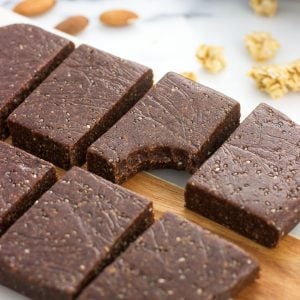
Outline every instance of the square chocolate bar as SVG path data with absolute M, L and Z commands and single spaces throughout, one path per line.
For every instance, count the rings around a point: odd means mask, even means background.
M 185 195 L 186 207 L 228 227 L 268 247 L 274 247 L 282 237 L 290 231 L 300 220 L 300 126 L 278 111 L 265 104 L 261 104 L 253 111 L 216 153 L 209 158 L 188 182 Z
M 48 191 L 17 221 L 13 224 L 0 240 L 0 283 L 33 299 L 73 299 L 88 282 L 120 253 L 123 249 L 152 223 L 153 219 L 152 206 L 151 202 L 123 188 L 105 180 L 80 168 L 74 167 L 68 172 Z
M 167 213 L 152 226 L 94 280 L 83 292 L 79 297 L 80 300 L 99 299 L 185 299 L 189 300 L 208 299 L 230 299 L 257 276 L 259 268 L 255 260 L 241 249 L 234 245 L 205 230 L 200 227 L 172 214 Z

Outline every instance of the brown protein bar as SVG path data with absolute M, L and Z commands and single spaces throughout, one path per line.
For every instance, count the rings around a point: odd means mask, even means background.
M 123 249 L 152 223 L 153 219 L 152 206 L 151 202 L 125 189 L 75 166 L 68 172 L 27 211 L 0 239 L 0 283 L 33 299 L 73 299 L 78 293 L 90 280 L 119 254 Z
M 41 84 L 9 118 L 9 126 L 12 136 L 13 144 L 53 163 L 63 168 L 67 169 L 74 165 L 81 165 L 85 160 L 87 147 L 99 137 L 136 103 L 152 85 L 152 70 L 133 62 L 127 61 L 109 54 L 85 45 L 81 45 Z
M 0 28 L 0 42 L 1 46 L 0 57 L 0 138 L 5 139 L 8 135 L 8 129 L 6 120 L 9 115 L 49 74 L 56 67 L 67 57 L 74 48 L 74 44 L 70 41 L 31 25 L 25 24 L 15 24 Z
M 18 218 L 49 188 L 56 182 L 56 172 L 54 166 L 19 149 L 0 141 L 0 235 Z
M 187 300 L 212 299 L 230 299 L 258 276 L 259 267 L 254 259 L 241 249 L 234 245 L 205 230 L 200 227 L 170 213 L 167 213 L 152 226 L 94 280 L 83 292 L 79 297 L 79 300 L 101 299 L 149 299 L 153 300 L 168 299 L 183 299 Z
M 265 104 L 261 104 L 252 112 L 215 154 L 210 157 L 187 183 L 185 198 L 186 207 L 228 227 L 268 247 L 274 247 L 282 237 L 288 233 L 300 220 L 300 127 L 283 114 L 269 106 Z
M 157 168 L 172 168 L 180 170 L 196 171 L 206 158 L 217 149 L 239 124 L 240 107 L 237 102 L 224 95 L 175 73 L 168 73 L 122 118 L 107 132 L 88 148 L 87 161 L 89 170 L 117 183 L 121 183 L 136 173 L 141 170 Z

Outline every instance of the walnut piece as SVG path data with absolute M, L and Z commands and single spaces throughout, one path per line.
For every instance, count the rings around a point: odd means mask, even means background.
M 251 69 L 248 75 L 253 78 L 256 82 L 258 89 L 267 93 L 274 99 L 280 98 L 290 91 L 300 91 L 300 59 L 298 61 L 291 63 L 286 66 L 276 65 L 268 65 L 256 66 Z
M 276 39 L 269 33 L 265 32 L 254 32 L 245 36 L 245 44 L 248 51 L 253 58 L 257 61 L 265 61 L 274 57 L 280 47 L 280 45 Z
M 288 78 L 287 87 L 292 91 L 300 91 L 300 60 L 298 60 L 292 63 L 287 66 Z
M 221 71 L 226 65 L 226 64 L 223 53 L 224 51 L 223 47 L 207 45 L 204 44 L 199 46 L 196 52 L 196 57 L 200 63 L 203 67 L 203 68 L 212 73 L 217 73 Z
M 278 5 L 277 0 L 250 0 L 250 5 L 252 8 L 256 13 L 256 14 L 264 16 L 273 16 L 276 14 L 278 7 Z
M 196 81 L 198 80 L 197 75 L 193 72 L 182 72 L 181 75 L 188 79 L 195 81 Z
M 287 83 L 288 79 L 288 73 L 285 67 L 278 65 L 265 65 L 261 66 L 256 66 L 251 69 L 248 75 L 253 78 L 256 82 L 258 89 L 267 93 L 273 98 L 276 99 L 281 97 L 287 93 L 288 91 Z

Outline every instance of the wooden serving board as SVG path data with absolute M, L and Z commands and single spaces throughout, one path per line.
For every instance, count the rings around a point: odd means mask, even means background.
M 242 300 L 296 300 L 300 299 L 300 240 L 288 235 L 279 243 L 278 247 L 271 249 L 262 246 L 246 238 L 185 208 L 184 207 L 184 191 L 183 189 L 144 172 L 138 174 L 124 184 L 123 186 L 152 200 L 154 204 L 154 213 L 157 218 L 165 212 L 170 211 L 182 216 L 223 237 L 233 242 L 253 255 L 259 262 L 261 267 L 260 278 L 250 285 L 240 293 L 237 299 Z
M 259 262 L 261 269 L 259 278 L 247 287 L 238 295 L 237 300 L 300 300 L 300 240 L 289 235 L 285 237 L 281 240 L 276 248 L 270 249 L 260 245 L 216 223 L 189 210 L 184 207 L 184 189 L 145 172 L 141 172 L 136 175 L 123 184 L 124 187 L 139 194 L 144 196 L 153 201 L 155 218 L 159 218 L 166 211 L 172 212 L 185 218 L 211 231 L 236 244 L 253 255 Z M 66 171 L 57 167 L 58 178 L 64 175 Z M 6 142 L 12 145 L 11 138 L 7 138 Z M 82 168 L 86 169 L 86 164 Z

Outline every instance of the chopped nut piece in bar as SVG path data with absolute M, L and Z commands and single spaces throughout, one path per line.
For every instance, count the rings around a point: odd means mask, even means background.
M 197 59 L 203 67 L 204 69 L 212 73 L 217 73 L 224 69 L 226 65 L 225 59 L 223 54 L 224 50 L 223 47 L 207 45 L 205 45 L 204 44 L 199 46 L 196 52 L 196 57 Z
M 185 194 L 186 207 L 226 226 L 268 247 L 274 247 L 282 237 L 288 233 L 300 220 L 300 126 L 278 111 L 265 104 L 261 104 L 253 111 L 231 136 L 201 167 L 188 182 Z
M 79 297 L 79 300 L 98 299 L 179 299 L 193 300 L 206 299 L 229 299 L 235 295 L 243 288 L 257 277 L 259 269 L 258 265 L 254 259 L 241 249 L 200 227 L 170 213 L 167 213 L 152 226 L 94 280 L 83 292 Z
M 250 5 L 252 8 L 256 13 L 256 14 L 264 16 L 273 16 L 277 13 L 278 5 L 277 0 L 250 0 Z
M 12 136 L 13 144 L 22 148 L 63 168 L 67 169 L 74 165 L 80 165 L 85 161 L 86 151 L 89 145 L 99 137 L 136 103 L 152 85 L 152 71 L 148 68 L 133 62 L 127 61 L 85 45 L 81 45 L 43 82 L 9 118 L 9 125 Z
M 18 218 L 48 189 L 56 182 L 56 172 L 54 166 L 51 164 L 33 156 L 17 148 L 2 142 L 0 142 L 0 221 L 0 235 Z
M 1 46 L 0 57 L 0 125 L 0 138 L 5 139 L 8 135 L 8 129 L 6 120 L 9 115 L 30 93 L 43 80 L 47 77 L 49 73 L 67 57 L 74 47 L 73 43 L 65 39 L 31 25 L 23 24 L 16 24 L 3 27 L 0 27 L 0 42 Z
M 245 40 L 246 47 L 248 51 L 254 60 L 258 61 L 265 61 L 274 57 L 280 47 L 280 45 L 276 39 L 269 33 L 265 32 L 253 32 L 253 33 L 246 35 Z
M 218 92 L 187 79 L 175 73 L 168 73 L 120 120 L 88 149 L 87 157 L 88 169 L 116 183 L 121 183 L 141 170 L 159 168 L 172 168 L 180 170 L 187 170 L 194 172 L 212 152 L 217 149 L 239 124 L 240 106 L 236 101 Z
M 92 278 L 117 256 L 123 249 L 153 222 L 152 203 L 145 199 L 125 189 L 75 166 L 68 172 L 25 213 L 2 237 L 0 241 L 0 283 L 34 299 L 56 299 L 73 299 L 88 282 Z

